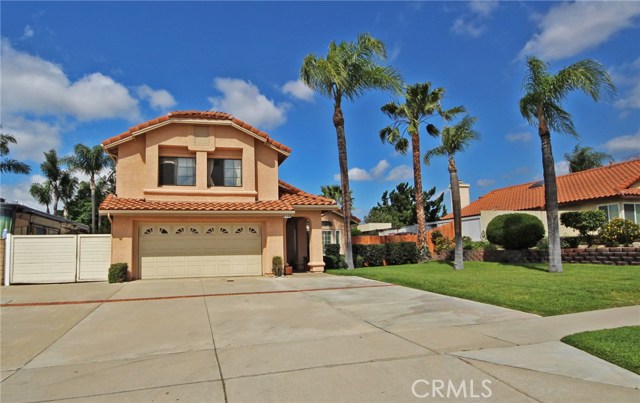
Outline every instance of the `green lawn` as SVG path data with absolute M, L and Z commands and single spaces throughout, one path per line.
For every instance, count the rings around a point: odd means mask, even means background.
M 548 316 L 640 304 L 640 266 L 624 266 L 564 264 L 564 273 L 548 273 L 544 264 L 515 265 L 486 262 L 465 262 L 465 270 L 455 271 L 448 262 L 429 262 L 422 264 L 365 268 L 350 270 L 327 270 L 328 273 L 336 275 L 354 275 L 438 293 L 487 303 L 532 313 Z
M 620 328 L 586 332 L 576 334 L 564 337 L 562 341 L 566 343 L 640 375 L 640 326 L 630 326 Z

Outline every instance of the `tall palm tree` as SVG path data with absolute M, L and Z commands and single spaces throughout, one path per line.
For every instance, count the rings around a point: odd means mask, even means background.
M 420 252 L 421 260 L 426 260 L 428 255 L 425 216 L 423 197 L 421 160 L 419 127 L 424 124 L 428 133 L 436 137 L 439 133 L 437 128 L 432 124 L 426 124 L 429 119 L 437 115 L 446 121 L 450 121 L 459 113 L 464 112 L 464 108 L 460 106 L 447 110 L 442 109 L 441 102 L 445 93 L 444 87 L 431 90 L 431 82 L 408 85 L 405 91 L 405 103 L 399 104 L 392 102 L 385 105 L 381 108 L 382 112 L 395 121 L 393 124 L 382 129 L 379 134 L 382 141 L 386 141 L 394 145 L 396 150 L 402 154 L 406 154 L 409 147 L 409 141 L 403 134 L 408 133 L 411 139 L 412 154 L 418 233 L 418 247 Z
M 70 203 L 74 197 L 79 184 L 78 179 L 72 176 L 70 172 L 64 171 L 61 176 L 59 184 L 60 194 L 60 199 L 63 203 L 63 215 L 66 219 L 68 216 L 68 208 Z
M 427 152 L 424 159 L 427 165 L 434 156 L 444 156 L 448 157 L 448 169 L 450 176 L 451 196 L 453 209 L 455 242 L 455 251 L 454 266 L 456 270 L 461 270 L 464 268 L 463 255 L 462 232 L 461 202 L 458 172 L 455 160 L 455 155 L 462 152 L 468 147 L 469 143 L 479 139 L 479 133 L 472 128 L 478 118 L 466 116 L 457 124 L 451 127 L 444 127 L 441 134 L 442 140 L 441 145 Z
M 342 208 L 343 202 L 341 186 L 339 185 L 321 185 L 321 195 L 324 197 L 335 200 L 338 206 Z M 352 191 L 350 195 L 351 206 L 352 210 L 354 207 L 354 199 Z
M 58 157 L 57 153 L 53 148 L 49 151 L 44 153 L 45 161 L 40 166 L 42 172 L 47 180 L 51 193 L 53 205 L 53 213 L 54 215 L 58 213 L 58 203 L 61 198 L 62 188 L 61 183 L 65 172 L 62 167 L 63 160 Z
M 47 179 L 43 184 L 37 183 L 32 184 L 29 190 L 29 192 L 34 199 L 40 204 L 46 206 L 46 211 L 48 215 L 50 212 L 50 207 L 52 200 L 52 195 L 50 183 Z
M 571 153 L 565 153 L 565 158 L 569 165 L 569 172 L 573 173 L 595 168 L 603 166 L 606 160 L 612 162 L 613 158 L 608 154 L 604 152 L 595 151 L 592 147 L 576 145 Z
M 5 173 L 28 174 L 31 172 L 31 168 L 25 163 L 6 157 L 9 153 L 9 143 L 16 144 L 18 143 L 14 136 L 10 134 L 0 133 L 0 173 Z
M 531 124 L 537 126 L 541 142 L 543 173 L 545 189 L 545 208 L 547 216 L 549 248 L 549 272 L 562 272 L 561 253 L 559 231 L 558 206 L 556 178 L 551 140 L 551 130 L 572 135 L 578 137 L 570 114 L 562 108 L 562 102 L 571 91 L 579 90 L 592 97 L 594 101 L 600 100 L 602 93 L 615 94 L 615 87 L 608 73 L 600 63 L 589 59 L 577 62 L 560 70 L 557 74 L 548 73 L 548 64 L 536 57 L 528 57 L 527 62 L 527 73 L 523 83 L 524 94 L 519 103 L 522 116 Z
M 368 34 L 359 34 L 356 42 L 341 42 L 337 44 L 333 41 L 329 44 L 329 48 L 325 58 L 310 54 L 305 57 L 300 72 L 301 80 L 312 89 L 334 101 L 333 124 L 336 131 L 339 159 L 343 203 L 342 208 L 345 221 L 345 257 L 349 269 L 354 268 L 353 261 L 351 239 L 351 194 L 349 184 L 346 137 L 344 127 L 344 117 L 342 109 L 342 98 L 352 101 L 364 94 L 365 91 L 375 89 L 399 91 L 402 86 L 402 81 L 399 73 L 391 67 L 381 65 L 380 62 L 385 59 L 386 53 L 384 43 Z
M 103 150 L 101 146 L 97 145 L 92 148 L 90 148 L 83 144 L 77 144 L 74 148 L 74 155 L 68 160 L 71 170 L 79 171 L 89 176 L 89 184 L 91 192 L 91 232 L 96 233 L 96 176 L 104 169 L 109 167 L 110 159 Z

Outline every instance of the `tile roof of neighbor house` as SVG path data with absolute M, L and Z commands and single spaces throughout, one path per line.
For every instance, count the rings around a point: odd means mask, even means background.
M 640 188 L 629 188 L 640 181 L 640 159 L 630 161 L 623 162 L 557 177 L 558 201 L 560 205 L 574 203 L 582 201 L 602 199 L 613 197 L 640 196 Z M 539 210 L 544 208 L 544 186 L 542 180 L 508 187 L 491 191 L 462 209 L 462 217 L 475 216 L 486 210 Z M 448 214 L 444 219 L 451 219 L 453 214 Z
M 101 204 L 99 209 L 105 211 L 180 211 L 203 212 L 282 212 L 294 211 L 294 206 L 325 206 L 329 208 L 335 205 L 335 201 L 319 196 L 312 195 L 279 180 L 280 200 L 248 202 L 220 202 L 198 201 L 157 201 L 142 199 L 122 198 L 109 194 Z
M 227 113 L 214 111 L 205 112 L 199 111 L 175 111 L 160 117 L 153 119 L 130 128 L 125 132 L 110 138 L 102 142 L 102 146 L 106 148 L 111 148 L 121 141 L 129 138 L 133 138 L 138 131 L 172 120 L 178 121 L 187 119 L 190 120 L 216 121 L 230 121 L 235 125 L 251 132 L 257 136 L 265 140 L 265 142 L 271 145 L 279 152 L 289 154 L 292 149 L 274 140 L 266 133 Z

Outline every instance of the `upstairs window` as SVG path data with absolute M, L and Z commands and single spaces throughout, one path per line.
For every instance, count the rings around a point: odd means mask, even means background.
M 213 186 L 238 187 L 242 186 L 242 161 L 239 159 L 224 159 L 215 158 L 211 159 L 208 159 L 208 170 L 209 174 L 208 181 L 208 185 Z
M 196 166 L 195 158 L 173 157 L 160 157 L 159 170 L 159 186 L 167 185 L 190 186 L 195 186 Z

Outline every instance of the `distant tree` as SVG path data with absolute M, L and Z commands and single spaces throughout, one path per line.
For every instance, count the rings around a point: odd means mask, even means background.
M 393 102 L 384 105 L 381 109 L 387 116 L 394 120 L 394 123 L 380 130 L 379 135 L 382 141 L 391 143 L 399 153 L 406 154 L 409 148 L 409 140 L 403 135 L 407 132 L 411 140 L 413 170 L 414 178 L 414 187 L 417 210 L 417 221 L 418 233 L 417 242 L 421 260 L 426 260 L 428 256 L 425 217 L 422 200 L 422 176 L 419 127 L 424 124 L 428 133 L 436 137 L 439 133 L 437 128 L 432 124 L 427 124 L 428 120 L 435 116 L 439 116 L 445 121 L 450 121 L 459 113 L 464 112 L 464 108 L 460 106 L 447 110 L 443 109 L 441 105 L 445 92 L 444 88 L 431 89 L 431 83 L 427 82 L 407 86 L 405 90 L 405 102 L 401 104 Z
M 64 171 L 62 175 L 59 183 L 60 195 L 60 199 L 63 204 L 63 216 L 68 219 L 68 208 L 76 193 L 79 183 L 78 179 L 72 176 L 70 172 Z
M 384 60 L 386 56 L 384 43 L 368 34 L 359 34 L 356 42 L 341 42 L 337 45 L 333 40 L 329 45 L 329 49 L 326 58 L 320 58 L 313 54 L 306 55 L 300 73 L 301 80 L 312 89 L 331 99 L 334 103 L 333 120 L 337 139 L 342 193 L 344 197 L 342 209 L 345 220 L 345 259 L 349 270 L 354 268 L 351 239 L 351 194 L 349 184 L 346 137 L 344 127 L 344 117 L 342 107 L 343 98 L 353 100 L 361 96 L 368 90 L 377 89 L 399 91 L 402 83 L 399 73 L 390 67 L 381 65 L 380 61 Z
M 47 184 L 51 192 L 51 197 L 53 205 L 53 213 L 54 215 L 58 213 L 58 203 L 61 198 L 63 177 L 65 172 L 62 166 L 63 161 L 58 157 L 57 153 L 53 148 L 49 152 L 44 152 L 45 160 L 40 166 L 42 173 L 46 179 Z
M 451 195 L 453 210 L 455 240 L 454 266 L 456 270 L 462 270 L 464 267 L 463 254 L 462 231 L 461 201 L 459 181 L 457 166 L 455 160 L 455 155 L 462 152 L 468 147 L 469 143 L 479 139 L 479 135 L 473 128 L 476 118 L 466 116 L 457 124 L 451 127 L 444 127 L 441 135 L 442 141 L 441 145 L 427 152 L 425 156 L 425 162 L 427 165 L 432 157 L 439 156 L 446 156 L 448 159 L 448 169 L 450 176 Z
M 103 169 L 108 168 L 112 162 L 99 144 L 91 148 L 83 144 L 77 144 L 74 148 L 74 155 L 68 159 L 69 166 L 72 170 L 81 172 L 89 176 L 89 184 L 91 192 L 91 232 L 96 233 L 96 177 Z
M 577 144 L 571 153 L 565 153 L 565 158 L 569 164 L 569 172 L 573 173 L 590 169 L 601 167 L 604 165 L 604 161 L 609 160 L 607 161 L 613 162 L 613 158 L 608 153 L 596 151 L 591 147 L 587 146 L 583 147 Z
M 538 133 L 541 141 L 543 173 L 545 188 L 545 207 L 547 218 L 549 253 L 549 272 L 562 272 L 561 251 L 559 229 L 558 203 L 556 177 L 551 140 L 551 130 L 576 136 L 577 134 L 570 114 L 562 108 L 562 103 L 570 92 L 579 90 L 591 96 L 594 101 L 600 100 L 602 91 L 611 94 L 615 93 L 615 86 L 605 68 L 599 63 L 589 59 L 578 62 L 564 68 L 556 74 L 549 73 L 547 63 L 535 57 L 528 57 L 527 62 L 527 72 L 523 85 L 524 95 L 520 100 L 520 110 L 522 115 L 529 123 L 538 127 Z
M 40 204 L 46 206 L 46 213 L 50 214 L 50 206 L 52 202 L 52 195 L 50 182 L 48 180 L 43 183 L 35 183 L 30 186 L 29 192 L 34 199 Z
M 400 227 L 417 224 L 417 218 L 415 193 L 413 188 L 408 183 L 404 182 L 397 185 L 395 189 L 390 192 L 386 191 L 382 194 L 380 202 L 370 210 L 369 214 L 365 218 L 365 222 L 370 223 L 391 223 L 393 227 Z M 423 205 L 427 222 L 433 222 L 446 213 L 446 209 L 444 205 L 444 193 L 432 200 L 436 191 L 435 186 L 428 191 L 423 193 Z
M 341 187 L 338 185 L 321 185 L 321 195 L 324 197 L 335 200 L 338 206 L 342 208 L 343 204 L 342 191 Z M 351 194 L 350 201 L 351 199 L 351 207 L 353 210 L 354 206 L 353 202 L 354 200 L 353 194 L 350 190 Z
M 17 144 L 15 137 L 10 134 L 0 133 L 0 174 L 3 173 L 28 174 L 31 172 L 31 168 L 27 164 L 8 157 L 10 151 L 9 148 L 9 143 Z

